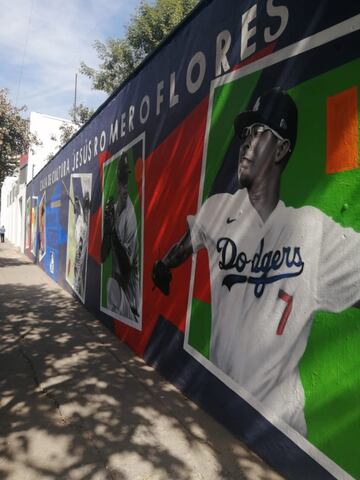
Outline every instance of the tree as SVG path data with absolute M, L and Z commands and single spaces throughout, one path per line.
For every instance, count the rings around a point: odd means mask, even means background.
M 80 72 L 90 78 L 94 89 L 110 93 L 115 89 L 128 77 L 144 58 L 154 50 L 159 44 L 181 21 L 196 5 L 200 0 L 156 0 L 155 5 L 150 5 L 146 0 L 142 0 L 128 27 L 124 37 L 119 39 L 110 38 L 104 43 L 98 40 L 94 43 L 94 47 L 101 62 L 99 71 L 81 62 Z
M 71 138 L 90 118 L 93 115 L 94 111 L 81 103 L 70 110 L 69 114 L 72 123 L 63 123 L 60 127 L 61 134 L 59 140 L 60 143 L 59 148 L 66 144 Z
M 18 167 L 19 158 L 22 154 L 27 153 L 31 145 L 39 143 L 35 135 L 31 134 L 29 130 L 29 120 L 22 117 L 21 114 L 27 110 L 25 106 L 18 108 L 13 106 L 8 99 L 8 93 L 6 89 L 0 89 L 0 185 L 2 184 L 5 177 L 13 174 L 14 170 Z
M 83 125 L 88 121 L 95 111 L 81 103 L 75 107 L 77 108 L 72 108 L 69 113 L 71 122 L 63 122 L 59 128 L 60 134 L 59 138 L 54 135 L 50 139 L 58 143 L 55 148 L 55 153 L 48 154 L 47 160 L 50 161 L 58 150 L 68 142 L 79 129 Z

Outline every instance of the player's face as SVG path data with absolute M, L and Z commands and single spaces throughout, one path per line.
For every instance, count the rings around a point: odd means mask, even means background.
M 267 173 L 272 162 L 277 148 L 278 140 L 273 131 L 269 129 L 263 124 L 255 124 L 244 129 L 243 135 L 239 152 L 238 169 L 238 174 L 239 188 L 251 188 L 255 179 L 257 179 L 261 176 L 264 177 Z
M 127 180 L 121 179 L 123 180 L 118 180 L 118 197 L 120 204 L 120 208 L 121 210 L 125 207 L 128 196 L 128 187 Z

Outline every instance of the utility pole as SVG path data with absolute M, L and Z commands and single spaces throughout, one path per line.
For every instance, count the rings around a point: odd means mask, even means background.
M 74 107 L 73 105 L 74 116 L 73 121 L 74 119 L 74 123 L 76 123 L 76 116 L 77 98 L 77 73 L 75 73 L 75 82 L 74 99 Z

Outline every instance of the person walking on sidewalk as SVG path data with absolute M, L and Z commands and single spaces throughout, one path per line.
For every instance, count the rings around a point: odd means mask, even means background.
M 0 228 L 0 233 L 1 243 L 4 243 L 5 237 L 5 228 L 3 224 Z

